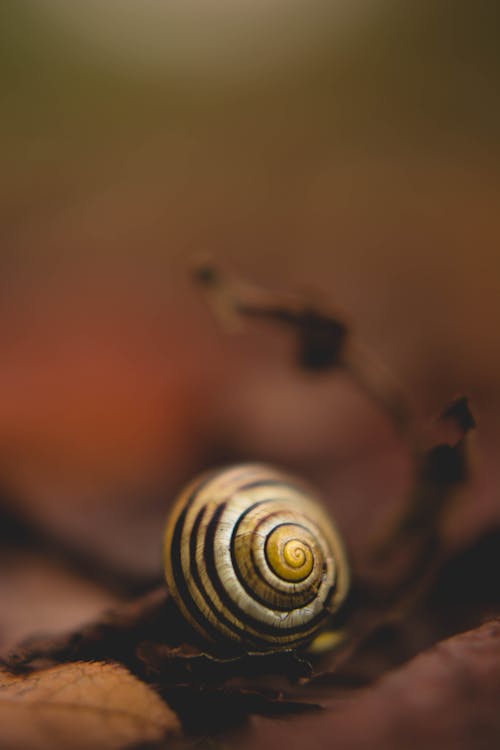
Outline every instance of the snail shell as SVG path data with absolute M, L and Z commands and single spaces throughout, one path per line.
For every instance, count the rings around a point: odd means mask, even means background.
M 166 528 L 164 554 L 167 583 L 172 595 L 186 619 L 207 641 L 239 644 L 249 651 L 262 651 L 296 647 L 310 640 L 331 614 L 337 610 L 345 598 L 349 585 L 349 569 L 345 551 L 338 530 L 310 488 L 299 480 L 269 466 L 257 464 L 243 464 L 201 475 L 185 488 L 173 509 Z

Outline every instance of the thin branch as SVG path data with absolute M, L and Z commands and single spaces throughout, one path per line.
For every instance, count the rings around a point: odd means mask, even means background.
M 241 329 L 241 318 L 261 319 L 287 326 L 295 333 L 297 340 L 299 365 L 305 370 L 318 372 L 327 370 L 340 369 L 347 373 L 363 392 L 387 414 L 397 430 L 413 444 L 414 422 L 408 396 L 401 385 L 368 348 L 351 336 L 347 324 L 335 310 L 317 305 L 296 295 L 271 293 L 236 279 L 227 277 L 211 264 L 206 263 L 195 268 L 194 277 L 202 285 L 209 303 L 220 322 L 229 330 Z

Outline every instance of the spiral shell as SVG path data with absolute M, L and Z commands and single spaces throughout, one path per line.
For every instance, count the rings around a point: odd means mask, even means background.
M 180 495 L 167 524 L 164 552 L 166 577 L 169 588 L 185 618 L 206 640 L 214 642 L 233 642 L 249 651 L 262 651 L 296 647 L 311 639 L 329 615 L 337 610 L 346 596 L 349 585 L 349 567 L 339 532 L 308 486 L 285 473 L 265 465 L 244 464 L 202 475 L 192 482 Z

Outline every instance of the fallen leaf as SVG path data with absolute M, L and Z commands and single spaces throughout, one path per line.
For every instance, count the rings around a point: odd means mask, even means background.
M 0 672 L 0 746 L 15 750 L 57 750 L 97 748 L 104 750 L 125 747 L 135 743 L 159 741 L 167 736 L 174 736 L 180 734 L 180 725 L 176 715 L 152 689 L 134 677 L 123 666 L 107 663 L 83 663 L 77 662 L 34 673 L 26 677 L 13 675 L 4 671 Z
M 41 666 L 50 666 L 62 662 L 111 660 L 122 663 L 130 669 L 135 665 L 135 649 L 142 640 L 168 638 L 177 643 L 179 636 L 177 629 L 181 626 L 164 587 L 160 587 L 143 596 L 108 610 L 94 621 L 79 629 L 67 631 L 59 635 L 34 636 L 18 644 L 5 661 L 7 668 L 12 671 L 28 671 Z
M 85 577 L 61 561 L 37 551 L 4 547 L 0 544 L 0 595 L 2 618 L 0 629 L 0 658 L 6 656 L 16 645 L 37 633 L 50 633 L 53 637 L 84 627 L 86 623 L 93 622 L 107 609 L 118 606 L 120 600 L 103 586 Z
M 443 750 L 489 750 L 500 746 L 500 620 L 493 620 L 476 629 L 454 637 L 421 654 L 404 666 L 389 673 L 372 686 L 355 692 L 346 697 L 330 700 L 328 710 L 312 718 L 302 717 L 282 723 L 259 718 L 252 719 L 252 729 L 238 738 L 238 748 L 258 747 L 263 750 L 284 746 L 289 750 L 301 750 L 305 745 L 320 750 L 334 746 L 347 750 L 360 750 L 369 746 L 373 750 L 419 750 L 426 747 L 434 747 Z

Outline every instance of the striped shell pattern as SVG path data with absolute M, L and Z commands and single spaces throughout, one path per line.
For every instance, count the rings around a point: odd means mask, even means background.
M 233 643 L 250 651 L 262 651 L 296 647 L 312 639 L 329 615 L 337 610 L 345 598 L 349 585 L 349 567 L 339 532 L 307 484 L 267 465 L 244 464 L 202 475 L 189 485 L 179 497 L 167 525 L 164 548 L 166 577 L 170 591 L 186 619 L 206 640 L 218 643 Z

